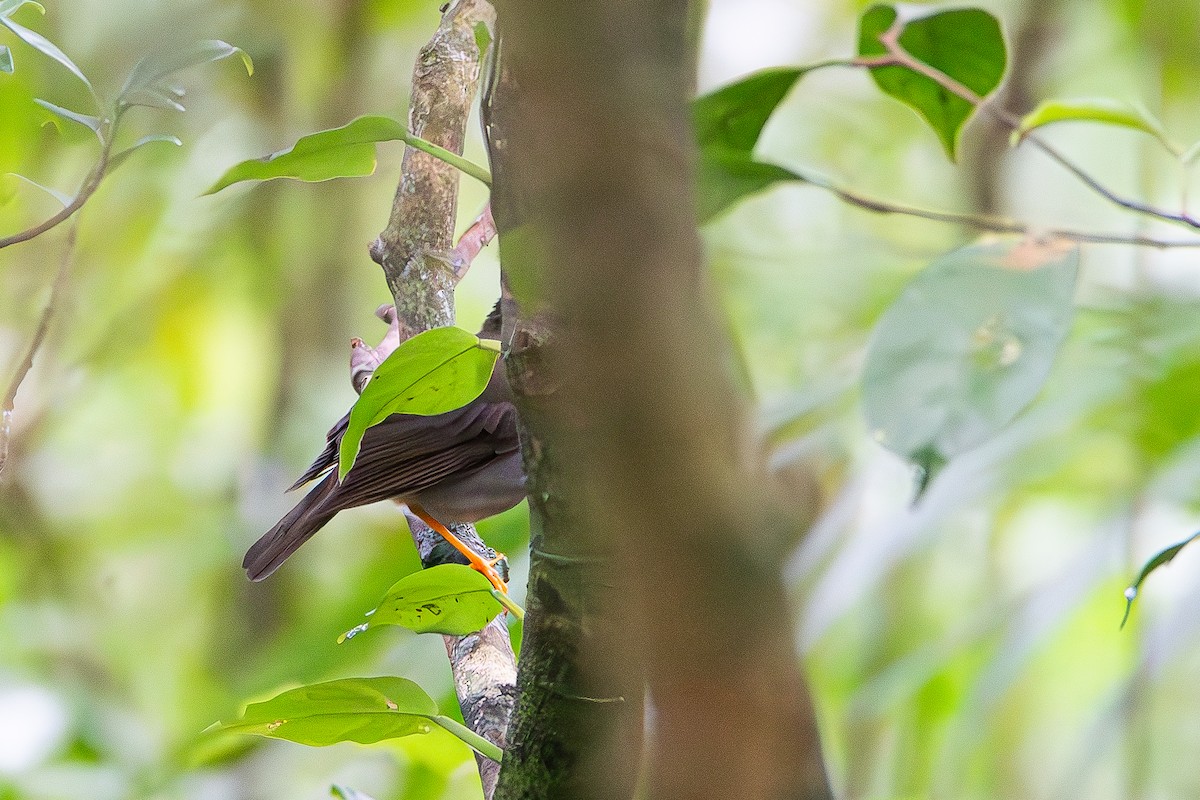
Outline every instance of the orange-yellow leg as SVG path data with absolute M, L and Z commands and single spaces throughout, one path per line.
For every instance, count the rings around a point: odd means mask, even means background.
M 483 574 L 496 589 L 503 593 L 508 594 L 507 585 L 495 568 L 495 564 L 504 558 L 503 554 L 499 554 L 493 559 L 489 560 L 484 558 L 469 547 L 445 526 L 427 513 L 423 508 L 416 504 L 408 503 L 409 509 L 429 527 L 441 535 L 457 550 L 467 558 L 471 567 Z

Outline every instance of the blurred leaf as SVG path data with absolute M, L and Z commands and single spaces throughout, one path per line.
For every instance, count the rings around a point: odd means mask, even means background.
M 100 139 L 101 118 L 72 111 L 40 98 L 35 98 L 34 102 L 59 117 L 84 126 L 92 130 Z
M 698 215 L 701 223 L 709 221 L 744 197 L 761 191 L 780 181 L 801 180 L 799 176 L 781 167 L 755 161 L 753 151 L 764 127 L 772 114 L 802 75 L 816 67 L 765 70 L 699 98 L 692 105 L 692 116 L 700 157 L 698 179 Z
M 905 51 L 920 62 L 941 72 L 981 97 L 987 97 L 999 84 L 1005 71 L 1007 57 L 1005 44 L 999 21 L 991 14 L 980 9 L 967 8 L 942 11 L 904 21 L 898 41 Z M 873 79 L 883 92 L 907 104 L 923 116 L 938 135 L 950 159 L 955 160 L 958 139 L 962 128 L 975 109 L 971 103 L 944 88 L 932 79 L 901 66 L 870 67 Z M 884 55 L 887 51 L 879 36 L 891 29 L 898 16 L 896 8 L 889 5 L 877 5 L 866 10 L 860 19 L 859 54 L 865 57 Z
M 803 177 L 783 167 L 756 161 L 747 154 L 734 151 L 719 151 L 711 149 L 701 152 L 699 161 L 697 211 L 699 222 L 703 225 L 744 198 L 769 188 L 777 183 L 785 181 L 804 181 Z
M 1200 531 L 1193 534 L 1184 540 L 1162 550 L 1147 561 L 1133 583 L 1125 590 L 1126 608 L 1120 626 L 1124 627 L 1129 617 L 1134 601 L 1137 597 L 1142 584 L 1150 574 L 1159 568 L 1168 564 L 1189 544 L 1200 537 Z
M 394 584 L 375 609 L 368 613 L 368 621 L 340 637 L 339 643 L 365 630 L 382 625 L 397 625 L 419 633 L 439 633 L 461 636 L 481 630 L 504 609 L 492 594 L 492 585 L 479 571 L 462 564 L 441 564 L 410 574 Z
M 864 415 L 876 440 L 922 469 L 919 489 L 923 489 L 949 459 L 982 443 L 1003 429 L 1039 393 L 1072 322 L 1078 248 L 1022 242 L 968 246 L 940 258 L 919 273 L 885 312 L 874 329 L 867 352 L 863 380 Z
M 342 679 L 297 688 L 283 693 L 267 701 L 250 704 L 238 719 L 220 724 L 222 730 L 287 740 L 312 746 L 325 746 L 347 741 L 368 744 L 407 735 L 431 732 L 432 720 L 439 712 L 435 702 L 414 682 L 398 677 L 375 677 Z
M 253 62 L 242 49 L 219 40 L 203 40 L 180 50 L 163 51 L 143 58 L 132 69 L 118 97 L 118 103 L 128 105 L 145 104 L 140 102 L 140 95 L 145 94 L 161 102 L 166 93 L 172 93 L 172 87 L 162 86 L 161 82 L 172 75 L 185 69 L 223 59 L 236 54 L 240 55 L 248 74 L 253 75 Z
M 755 73 L 737 82 L 722 87 L 695 100 L 692 105 L 692 115 L 697 143 L 701 149 L 711 148 L 751 153 L 767 121 L 801 76 L 808 70 L 800 68 L 776 68 Z
M 235 183 L 250 180 L 265 180 L 285 178 L 314 182 L 336 178 L 370 175 L 375 169 L 375 142 L 403 140 L 407 131 L 399 121 L 381 116 L 363 116 L 337 129 L 326 130 L 303 136 L 290 148 L 273 153 L 261 158 L 244 161 L 230 168 L 205 194 L 212 194 Z
M 14 71 L 14 64 L 12 58 L 11 51 L 6 45 L 0 45 L 0 72 L 11 75 Z
M 339 481 L 349 472 L 359 451 L 361 440 L 366 429 L 397 413 L 429 416 L 449 412 L 470 403 L 485 390 L 500 352 L 497 343 L 489 343 L 464 330 L 450 326 L 425 331 L 404 342 L 392 352 L 374 372 L 351 410 L 347 428 L 341 442 L 339 454 Z
M 1185 166 L 1193 163 L 1200 155 L 1200 140 L 1188 148 L 1180 157 L 1181 161 Z
M 74 196 L 46 186 L 34 181 L 23 175 L 16 173 L 5 173 L 16 179 L 38 189 L 52 197 L 64 207 L 68 206 L 74 200 Z
M 111 157 L 109 162 L 111 171 L 122 165 L 133 153 L 148 144 L 159 142 L 169 143 L 178 147 L 182 146 L 182 141 L 173 135 L 163 134 L 155 134 L 145 136 L 134 142 L 134 144 Z
M 349 787 L 342 786 L 335 784 L 330 787 L 331 796 L 344 800 L 374 800 L 369 795 Z
M 487 23 L 481 21 L 476 24 L 473 29 L 473 34 L 481 59 L 487 54 L 493 39 L 492 34 L 488 27 Z
M 23 41 L 64 66 L 84 83 L 95 99 L 95 93 L 89 80 L 65 53 L 42 35 L 20 25 L 7 16 L 0 14 L 0 24 L 5 26 Z
M 1145 110 L 1124 102 L 1106 98 L 1048 100 L 1044 101 L 1021 119 L 1020 126 L 1011 133 L 1010 142 L 1015 146 L 1032 130 L 1054 123 L 1074 121 L 1094 122 L 1140 130 L 1153 136 L 1174 153 L 1179 149 L 1169 142 L 1159 122 Z
M 183 112 L 187 109 L 179 100 L 180 96 L 163 87 L 149 86 L 130 93 L 121 100 L 122 104 L 126 106 L 139 106 Z
M 33 5 L 40 13 L 45 14 L 45 8 L 39 3 L 34 0 L 0 0 L 0 17 L 5 17 L 10 16 L 25 5 Z

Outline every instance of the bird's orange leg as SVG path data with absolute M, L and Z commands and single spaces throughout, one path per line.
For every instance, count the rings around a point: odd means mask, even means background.
M 426 512 L 422 507 L 413 503 L 408 503 L 409 510 L 430 528 L 445 538 L 447 542 L 467 558 L 471 567 L 484 575 L 495 588 L 504 594 L 508 593 L 507 585 L 495 568 L 495 564 L 504 558 L 504 554 L 499 554 L 493 559 L 489 560 L 484 558 L 469 547 L 445 526 Z

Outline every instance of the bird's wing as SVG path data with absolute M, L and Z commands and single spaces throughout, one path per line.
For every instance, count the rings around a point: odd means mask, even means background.
M 322 501 L 321 510 L 338 510 L 385 500 L 410 496 L 430 487 L 451 476 L 483 466 L 499 455 L 511 452 L 517 445 L 515 408 L 509 404 L 477 404 L 446 414 L 429 417 L 393 415 L 380 424 L 367 429 L 353 467 L 342 482 Z M 326 470 L 336 464 L 336 456 Z
M 426 416 L 396 414 L 367 429 L 364 435 L 356 465 L 368 449 L 385 444 L 389 450 L 414 458 L 424 455 L 435 455 L 441 450 L 477 437 L 481 430 L 496 431 L 494 418 L 500 406 L 507 413 L 508 403 L 472 404 L 440 415 Z M 325 449 L 287 491 L 297 489 L 335 468 L 339 460 L 339 449 L 349 421 L 347 413 L 327 433 Z

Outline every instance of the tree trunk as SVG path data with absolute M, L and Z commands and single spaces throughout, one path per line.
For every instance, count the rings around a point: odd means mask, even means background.
M 603 709 L 631 709 L 630 694 L 645 676 L 651 704 L 646 788 L 654 798 L 830 798 L 814 716 L 802 679 L 780 575 L 779 552 L 791 525 L 764 497 L 765 471 L 748 436 L 744 400 L 734 388 L 729 347 L 715 311 L 693 213 L 693 157 L 688 105 L 695 71 L 687 34 L 687 2 L 506 0 L 498 3 L 501 65 L 488 110 L 495 182 L 494 212 L 501 234 L 502 260 L 522 314 L 510 338 L 509 379 L 521 396 L 535 535 L 518 699 L 497 798 L 629 797 L 628 753 L 610 745 L 631 714 L 606 716 Z M 572 795 L 557 769 L 573 769 L 591 783 Z M 593 686 L 609 687 L 605 694 L 580 700 Z

